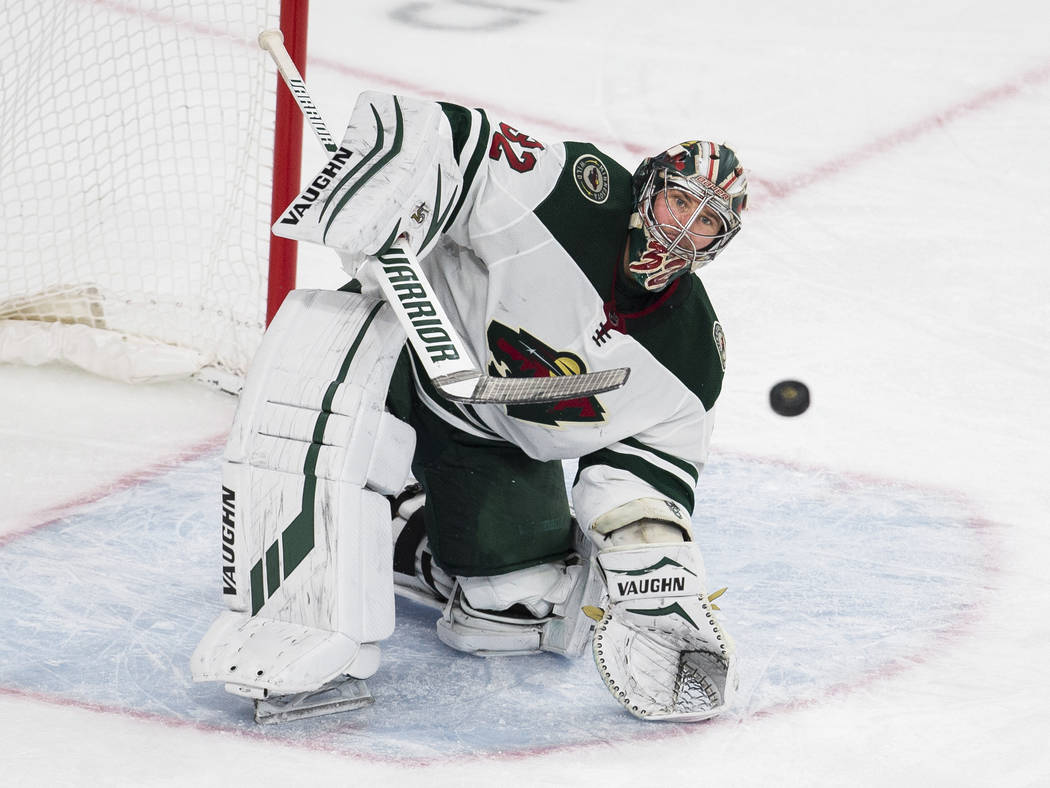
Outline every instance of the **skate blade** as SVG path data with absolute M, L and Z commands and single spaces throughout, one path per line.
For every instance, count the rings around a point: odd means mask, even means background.
M 363 680 L 349 679 L 334 685 L 327 686 L 315 691 L 255 700 L 255 721 L 259 724 L 273 724 L 349 711 L 371 705 L 374 699 Z

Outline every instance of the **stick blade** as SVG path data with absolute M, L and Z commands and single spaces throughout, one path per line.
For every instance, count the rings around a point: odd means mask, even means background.
M 587 397 L 621 388 L 626 382 L 630 373 L 629 368 L 614 368 L 584 374 L 529 378 L 498 377 L 482 375 L 470 379 L 474 381 L 473 389 L 464 393 L 463 384 L 467 381 L 462 378 L 451 380 L 438 378 L 433 381 L 448 399 L 473 404 L 497 404 L 501 405 L 550 403 Z

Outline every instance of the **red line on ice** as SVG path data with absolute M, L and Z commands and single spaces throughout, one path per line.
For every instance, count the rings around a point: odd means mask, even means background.
M 849 170 L 932 131 L 1019 95 L 1025 86 L 1043 84 L 1050 76 L 1050 59 L 978 93 L 841 154 L 794 177 L 773 181 L 752 177 L 751 182 L 761 188 L 768 199 L 786 198 L 812 185 Z M 182 451 L 139 472 L 133 473 L 67 502 L 40 511 L 41 520 L 25 529 L 0 536 L 0 547 L 117 490 L 128 488 L 220 446 L 225 437 L 217 437 Z M 251 733 L 147 713 L 127 708 L 94 704 L 14 688 L 0 687 L 0 694 L 162 723 L 172 727 L 188 727 L 258 738 Z M 638 156 L 654 151 L 654 146 L 602 135 L 551 118 L 525 115 L 489 101 L 460 98 L 455 99 L 470 106 L 481 106 L 600 144 L 614 144 Z M 764 717 L 813 705 L 834 696 L 852 693 L 870 683 L 904 673 L 936 652 L 931 651 L 926 658 L 919 657 L 909 666 L 888 666 L 868 673 L 851 682 L 827 687 L 821 695 L 760 710 L 748 717 Z M 365 70 L 326 58 L 309 58 L 310 64 L 389 87 L 434 95 L 426 86 Z M 388 759 L 326 747 L 321 741 L 287 742 L 268 738 L 268 742 L 341 754 L 357 759 L 399 763 L 416 766 L 441 763 L 444 759 Z M 992 524 L 975 516 L 968 522 L 986 548 L 986 567 L 990 574 L 997 571 L 997 546 L 990 533 Z M 518 759 L 546 753 L 576 749 L 585 745 L 570 744 L 500 753 L 482 753 L 465 759 Z M 700 727 L 679 726 L 654 729 L 654 735 L 644 739 L 660 739 L 699 733 L 708 725 L 739 724 L 734 715 L 715 719 Z M 976 622 L 973 616 L 934 638 L 941 650 L 971 632 Z M 110 0 L 87 0 L 91 4 L 119 12 L 136 13 L 130 7 Z M 221 35 L 223 31 L 198 25 L 194 29 L 205 35 Z M 150 14 L 154 21 L 171 22 L 168 18 Z M 856 476 L 852 478 L 870 483 L 878 480 Z M 255 41 L 243 43 L 254 48 Z
M 930 132 L 1019 95 L 1025 86 L 1043 84 L 1050 76 L 1050 59 L 980 92 L 814 166 L 797 175 L 774 181 L 751 175 L 750 183 L 761 191 L 764 201 L 785 198 L 814 184 L 854 168 L 903 144 L 914 140 Z M 480 106 L 498 114 L 503 114 L 565 133 L 576 139 L 585 139 L 599 145 L 614 145 L 639 156 L 651 154 L 667 142 L 641 143 L 601 134 L 549 117 L 525 114 L 514 108 L 502 106 L 496 102 L 459 95 L 454 100 L 469 106 Z M 325 57 L 312 57 L 308 59 L 311 65 L 371 82 L 389 88 L 406 90 L 428 96 L 440 95 L 422 84 L 388 76 Z
M 873 140 L 816 166 L 799 175 L 778 181 L 758 181 L 773 199 L 788 197 L 800 190 L 864 163 L 871 159 L 890 152 L 901 145 L 919 138 L 930 132 L 1018 95 L 1025 86 L 1042 84 L 1050 77 L 1050 60 L 1038 65 L 998 84 Z
M 69 500 L 51 505 L 23 518 L 26 524 L 19 528 L 0 535 L 0 549 L 20 538 L 72 514 L 84 507 L 114 493 L 137 485 L 154 478 L 182 464 L 203 456 L 222 447 L 226 439 L 226 434 L 221 434 L 183 448 L 138 470 L 105 482 L 95 488 L 77 495 Z
M 515 751 L 482 751 L 445 757 L 400 757 L 348 750 L 331 737 L 321 732 L 312 737 L 289 740 L 235 727 L 148 712 L 124 706 L 89 702 L 43 692 L 0 686 L 0 696 L 18 697 L 61 707 L 76 708 L 156 723 L 172 728 L 188 728 L 265 741 L 294 749 L 329 753 L 356 761 L 422 768 L 455 762 L 492 761 L 516 761 L 538 756 L 598 746 L 615 746 L 625 739 L 607 739 L 523 748 Z M 757 720 L 814 707 L 831 699 L 851 695 L 878 682 L 904 675 L 938 657 L 974 633 L 982 618 L 982 609 L 975 605 L 971 615 L 960 615 L 945 629 L 931 633 L 924 650 L 914 655 L 910 660 L 884 664 L 863 673 L 850 680 L 831 684 L 806 697 L 749 711 L 744 706 L 746 698 L 738 698 L 736 707 L 725 716 L 701 724 L 653 724 L 651 730 L 632 738 L 637 741 L 655 741 L 701 735 L 713 726 L 736 725 L 748 720 Z M 724 452 L 721 456 L 778 466 L 791 471 L 834 476 L 847 488 L 852 484 L 897 488 L 952 500 L 960 509 L 972 511 L 968 499 L 958 491 L 865 474 L 835 471 L 817 465 L 806 465 L 738 452 Z M 73 510 L 116 490 L 131 486 L 168 470 L 176 463 L 196 458 L 222 444 L 220 437 L 186 450 L 141 472 L 133 474 L 63 506 Z M 964 521 L 982 547 L 986 578 L 999 572 L 999 543 L 996 524 L 973 514 Z M 19 535 L 44 526 L 61 516 L 56 515 Z
M 778 180 L 770 180 L 752 175 L 749 182 L 761 193 L 762 201 L 785 198 L 812 185 L 849 170 L 941 127 L 1019 95 L 1025 86 L 1043 84 L 1050 76 L 1050 59 L 960 101 L 807 169 L 799 174 Z M 585 139 L 600 145 L 615 145 L 632 154 L 640 156 L 651 154 L 667 142 L 642 143 L 602 134 L 546 116 L 528 114 L 486 99 L 479 99 L 460 94 L 449 97 L 467 106 L 482 106 L 491 111 L 562 132 L 576 139 Z M 388 88 L 409 91 L 418 95 L 446 98 L 444 94 L 418 82 L 402 79 L 348 64 L 331 57 L 308 57 L 308 65 L 361 79 Z M 80 0 L 86 3 L 121 14 L 143 16 L 155 23 L 167 25 L 177 23 L 207 37 L 232 38 L 230 32 L 221 28 L 134 7 L 117 0 Z M 248 50 L 258 51 L 257 40 L 251 39 L 237 42 Z

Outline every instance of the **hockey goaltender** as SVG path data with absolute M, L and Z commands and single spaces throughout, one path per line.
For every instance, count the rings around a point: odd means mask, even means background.
M 734 151 L 724 144 L 690 140 L 644 160 L 633 174 L 589 143 L 544 143 L 478 109 L 367 91 L 359 97 L 339 149 L 273 226 L 275 234 L 332 248 L 354 281 L 340 291 L 293 291 L 268 330 L 246 380 L 223 462 L 223 595 L 228 607 L 213 624 L 191 658 L 195 680 L 224 682 L 229 691 L 255 701 L 258 721 L 278 721 L 350 709 L 373 701 L 365 683 L 380 667 L 380 641 L 393 634 L 395 591 L 440 609 L 435 634 L 448 647 L 486 657 L 550 651 L 577 658 L 589 649 L 609 692 L 632 714 L 648 720 L 703 720 L 724 711 L 737 685 L 734 646 L 714 615 L 691 513 L 725 371 L 725 336 L 696 270 L 715 258 L 738 232 L 747 194 L 745 173 Z M 461 353 L 448 337 L 458 333 L 467 366 L 496 384 L 527 383 L 539 391 L 603 369 L 630 369 L 621 387 L 551 399 L 449 396 L 451 376 L 434 376 L 432 360 L 406 346 L 406 330 L 416 332 L 415 347 L 438 346 L 441 363 Z M 561 460 L 579 460 L 569 507 Z

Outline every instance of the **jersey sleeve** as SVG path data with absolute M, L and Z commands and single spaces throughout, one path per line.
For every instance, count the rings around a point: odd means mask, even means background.
M 522 223 L 532 221 L 535 209 L 549 196 L 561 177 L 565 162 L 565 145 L 560 143 L 547 144 L 499 119 L 494 119 L 483 109 L 471 109 L 448 103 L 441 103 L 452 133 L 455 154 L 464 179 L 461 195 L 444 225 L 445 230 L 457 244 L 473 249 L 483 264 L 494 264 L 521 251 L 517 246 L 520 234 L 514 230 Z
M 695 489 L 709 452 L 714 414 L 701 407 L 687 409 L 676 417 L 581 457 L 572 492 L 577 521 L 586 531 L 602 515 L 637 499 L 658 498 L 675 503 L 690 514 L 695 507 Z

